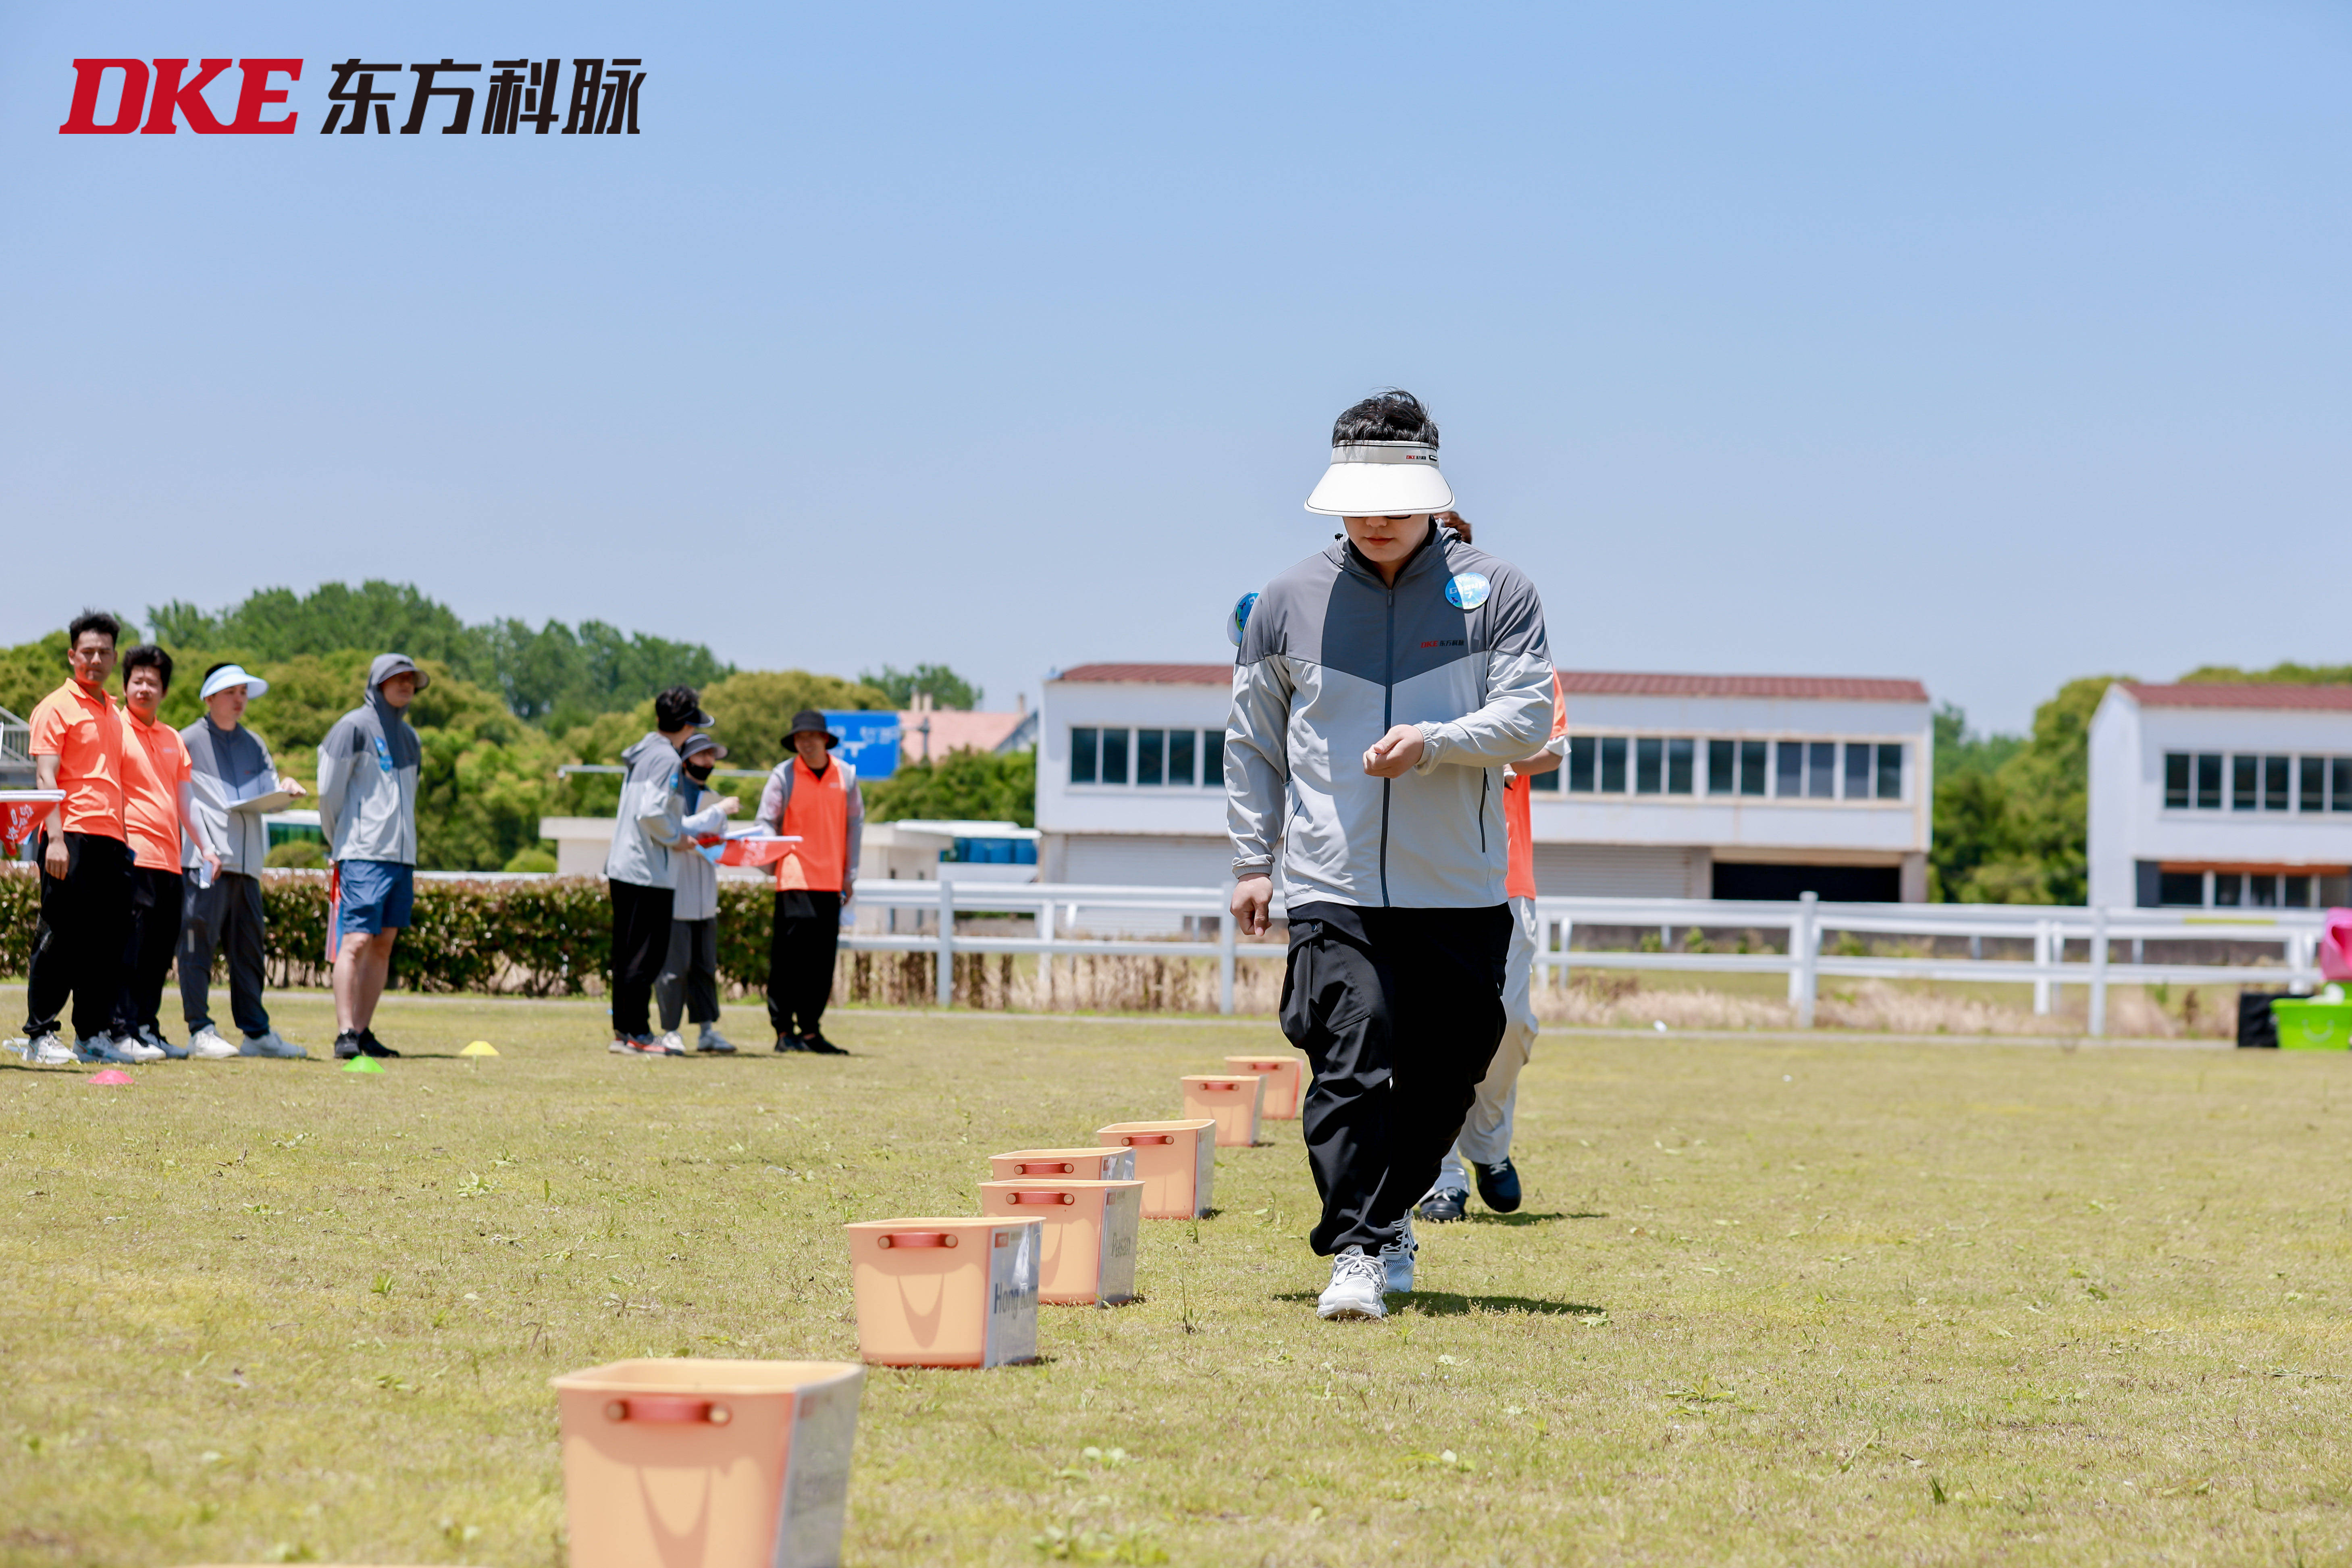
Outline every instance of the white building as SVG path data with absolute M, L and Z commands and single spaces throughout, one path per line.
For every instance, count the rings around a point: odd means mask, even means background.
M 1569 766 L 1537 779 L 1530 809 L 1538 888 L 1549 894 L 1779 899 L 1812 889 L 1826 900 L 1924 900 L 1931 799 L 1932 721 L 1926 689 L 1914 680 L 1561 672 L 1572 745 Z M 1045 881 L 1213 886 L 1231 878 L 1221 773 L 1232 672 L 1229 664 L 1095 664 L 1059 672 L 1043 689 L 1036 803 Z
M 2111 685 L 2092 719 L 2089 739 L 2088 842 L 2089 895 L 2093 903 L 2108 907 L 2332 907 L 2352 900 L 2352 687 L 2117 683 Z

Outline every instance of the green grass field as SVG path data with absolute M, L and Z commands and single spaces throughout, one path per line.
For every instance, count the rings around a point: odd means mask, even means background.
M 862 1415 L 845 1559 L 855 1564 L 1143 1562 L 1248 1563 L 2342 1562 L 2352 1545 L 2346 1261 L 2352 1234 L 2342 1058 L 2220 1050 L 1584 1035 L 1547 1038 L 1524 1082 L 1518 1148 L 1530 1194 L 1523 1214 L 1424 1231 L 1423 1291 L 1382 1324 L 1318 1324 L 1310 1305 L 1326 1272 L 1301 1242 L 1313 1199 L 1294 1122 L 1220 1160 L 1215 1218 L 1146 1224 L 1136 1307 L 1041 1310 L 1042 1365 L 987 1373 L 875 1371 Z M 844 1220 L 973 1209 L 985 1154 L 1176 1110 L 1176 1076 L 1275 1039 L 1269 1026 L 840 1014 L 835 1035 L 858 1056 L 644 1062 L 607 1057 L 595 1005 L 394 1000 L 379 1032 L 415 1054 L 373 1079 L 302 1062 L 162 1063 L 108 1090 L 75 1073 L 1 1069 L 0 1564 L 343 1562 L 562 1564 L 565 1523 L 550 1375 L 632 1354 L 854 1357 Z M 331 1033 L 320 998 L 289 997 L 280 1025 L 314 1046 Z M 452 1053 L 479 1037 L 504 1053 L 477 1065 Z

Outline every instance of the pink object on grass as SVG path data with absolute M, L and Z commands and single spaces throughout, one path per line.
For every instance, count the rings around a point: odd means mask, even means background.
M 93 1086 L 129 1086 L 134 1081 L 131 1075 L 119 1069 L 110 1068 L 92 1075 L 86 1082 Z
M 2324 979 L 2332 982 L 2352 982 L 2352 909 L 2338 908 L 2328 910 L 2325 920 L 2324 931 L 2317 952 L 2317 962 Z

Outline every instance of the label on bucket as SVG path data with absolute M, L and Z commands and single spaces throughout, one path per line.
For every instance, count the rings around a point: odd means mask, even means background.
M 989 1309 L 982 1363 L 983 1367 L 1034 1361 L 1036 1356 L 1036 1317 L 1041 1278 L 1040 1222 L 1031 1221 L 1006 1226 L 989 1251 Z
M 786 1462 L 786 1474 L 772 1568 L 839 1568 L 855 1436 L 863 1373 L 797 1393 Z
M 1103 1180 L 1135 1180 L 1135 1152 L 1131 1146 L 1106 1152 L 1099 1176 Z
M 1133 1300 L 1140 1212 L 1141 1187 L 1105 1192 L 1098 1259 L 1097 1300 L 1105 1304 Z

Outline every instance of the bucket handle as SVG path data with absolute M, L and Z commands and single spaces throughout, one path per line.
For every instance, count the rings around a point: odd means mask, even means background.
M 1238 1087 L 1237 1082 L 1231 1080 L 1211 1080 L 1202 1082 L 1200 1086 L 1203 1090 L 1214 1092 L 1229 1092 L 1236 1090 Z
M 1046 1204 L 1075 1205 L 1075 1194 L 1065 1192 L 1025 1190 L 1016 1191 L 1010 1194 L 1010 1201 L 1016 1205 Z
M 1120 1135 L 1124 1143 L 1129 1146 L 1171 1144 L 1174 1141 L 1173 1135 L 1165 1133 L 1129 1133 Z
M 1074 1171 L 1074 1163 L 1067 1162 L 1055 1163 L 1020 1163 L 1017 1166 L 1017 1174 L 1071 1174 Z
M 607 1419 L 615 1422 L 673 1425 L 702 1423 L 723 1426 L 731 1421 L 731 1412 L 727 1405 L 714 1401 L 679 1395 L 641 1395 L 608 1401 L 604 1409 Z
M 959 1244 L 957 1237 L 950 1233 L 932 1231 L 923 1232 L 885 1233 L 877 1238 L 877 1244 L 881 1248 L 902 1247 L 956 1247 Z

